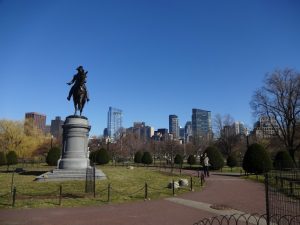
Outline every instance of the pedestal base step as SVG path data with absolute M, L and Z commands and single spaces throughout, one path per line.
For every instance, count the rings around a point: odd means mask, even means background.
M 63 169 L 54 169 L 53 171 L 47 172 L 35 178 L 35 181 L 42 181 L 40 182 L 49 181 L 57 181 L 76 180 L 86 180 L 87 176 L 86 171 L 87 173 L 86 169 L 69 170 Z M 106 175 L 99 169 L 96 169 L 95 174 L 95 179 L 97 180 L 101 180 L 106 179 Z

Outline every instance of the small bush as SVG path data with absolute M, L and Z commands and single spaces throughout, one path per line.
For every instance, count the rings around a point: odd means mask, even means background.
M 96 159 L 97 155 L 97 150 L 95 151 L 91 151 L 89 155 L 89 158 L 91 162 L 96 163 L 97 157 Z
M 188 160 L 187 158 L 187 162 L 190 166 L 190 167 L 195 164 L 196 164 L 196 159 L 194 155 L 189 155 Z
M 143 153 L 142 159 L 142 163 L 147 165 L 152 164 L 153 161 L 152 156 L 150 152 L 147 151 Z
M 204 153 L 207 153 L 208 159 L 209 157 L 209 162 L 211 166 L 211 169 L 216 170 L 217 170 L 221 169 L 224 165 L 224 160 L 222 155 L 219 150 L 215 147 L 213 146 L 211 146 L 207 148 Z
M 7 161 L 6 163 L 6 156 L 4 152 L 0 152 L 0 166 L 6 165 Z
M 99 149 L 101 150 L 97 150 L 96 157 L 96 162 L 101 165 L 107 164 L 109 161 L 110 160 L 107 150 L 103 148 Z
M 137 151 L 134 156 L 134 162 L 137 163 L 142 163 L 142 157 L 143 155 L 141 151 Z
M 228 165 L 231 169 L 232 171 L 232 168 L 237 166 L 238 163 L 236 158 L 235 155 L 231 154 L 230 154 L 227 159 L 227 167 Z
M 243 161 L 243 169 L 248 173 L 263 174 L 261 173 L 268 172 L 272 167 L 272 162 L 267 152 L 264 148 L 264 147 L 256 143 L 251 145 L 250 145 L 248 149 L 245 154 Z
M 275 169 L 279 170 L 289 168 L 294 168 L 294 164 L 292 159 L 288 151 L 279 151 L 276 155 L 274 160 L 274 164 L 273 164 Z
M 51 166 L 56 166 L 59 159 L 61 155 L 61 151 L 58 147 L 54 147 L 50 149 L 47 155 L 46 159 L 46 163 Z
M 183 157 L 179 154 L 176 154 L 176 155 L 174 159 L 174 163 L 177 164 L 182 165 L 183 161 Z

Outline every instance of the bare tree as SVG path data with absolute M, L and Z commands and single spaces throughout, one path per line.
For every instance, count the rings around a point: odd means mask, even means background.
M 273 124 L 271 124 L 274 130 L 276 135 L 286 148 L 295 162 L 295 152 L 300 149 L 300 144 L 299 140 L 296 140 L 296 131 L 297 121 L 300 117 L 300 73 L 288 68 L 284 70 L 278 70 L 266 75 L 264 82 L 264 86 L 255 91 L 250 104 L 255 116 L 266 116 L 270 119 L 275 118 L 278 128 Z
M 232 132 L 232 126 L 234 122 L 234 120 L 232 116 L 228 114 L 221 116 L 220 114 L 216 114 L 214 120 L 214 124 L 218 137 L 217 145 L 219 146 L 222 151 L 223 154 L 229 156 L 232 152 L 234 147 L 237 143 L 239 138 L 236 134 Z

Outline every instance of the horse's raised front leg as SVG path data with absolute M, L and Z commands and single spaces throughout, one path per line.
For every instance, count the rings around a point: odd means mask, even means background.
M 74 106 L 75 110 L 74 114 L 76 117 L 77 113 L 77 105 L 75 103 Z

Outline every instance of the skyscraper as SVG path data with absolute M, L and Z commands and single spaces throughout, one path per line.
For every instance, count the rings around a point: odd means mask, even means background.
M 173 139 L 178 139 L 179 137 L 179 120 L 177 115 L 169 115 L 169 130 L 170 134 L 173 134 Z
M 211 112 L 209 111 L 204 110 L 200 109 L 192 109 L 192 132 L 195 145 L 196 144 L 200 144 L 200 142 L 203 138 L 207 139 L 211 138 L 212 134 L 211 119 Z
M 51 120 L 51 124 L 50 131 L 51 135 L 52 135 L 56 138 L 61 138 L 62 136 L 63 131 L 62 126 L 64 123 L 64 121 L 60 119 L 62 118 L 58 116 L 54 118 L 56 119 L 55 120 Z
M 46 115 L 34 112 L 27 112 L 29 113 L 25 113 L 25 120 L 27 124 L 25 128 L 25 132 L 27 132 L 26 129 L 31 129 L 31 127 L 34 127 L 45 133 L 46 129 Z
M 185 143 L 189 143 L 191 141 L 192 135 L 192 123 L 191 121 L 187 121 L 184 130 L 185 128 Z
M 122 124 L 123 114 L 122 110 L 116 108 L 110 107 L 109 106 L 108 117 L 107 127 L 108 137 L 113 141 L 118 137 L 118 133 L 122 127 Z

